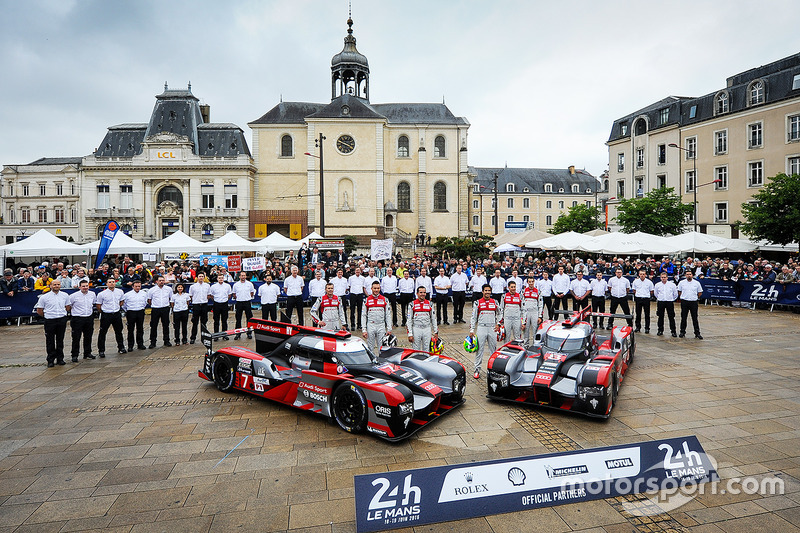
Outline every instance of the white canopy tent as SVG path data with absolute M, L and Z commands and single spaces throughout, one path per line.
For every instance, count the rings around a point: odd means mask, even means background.
M 137 254 L 157 251 L 152 248 L 152 245 L 135 240 L 119 230 L 110 245 L 107 253 L 112 254 Z M 89 252 L 93 255 L 97 254 L 101 240 L 99 240 L 83 245 L 89 248 Z
M 551 235 L 536 229 L 532 229 L 519 233 L 502 233 L 494 236 L 493 240 L 498 246 L 504 244 L 509 243 L 521 246 L 528 242 L 551 237 Z
M 591 237 L 595 237 L 609 234 L 610 232 L 600 229 L 595 229 L 583 233 L 583 234 Z
M 577 250 L 581 244 L 585 243 L 590 238 L 584 235 L 571 231 L 570 231 L 542 239 L 532 241 L 525 244 L 525 248 L 537 248 L 547 250 L 562 250 L 566 251 Z
M 273 232 L 265 238 L 260 240 L 255 243 L 264 247 L 269 252 L 283 251 L 298 250 L 300 247 L 300 241 L 295 241 L 284 236 L 277 232 Z
M 771 251 L 782 252 L 797 253 L 800 247 L 799 247 L 797 242 L 785 245 L 775 244 L 765 240 L 760 240 L 752 243 L 757 246 L 759 250 L 764 251 Z
M 6 258 L 21 257 L 64 256 L 76 256 L 87 255 L 89 251 L 88 245 L 81 245 L 81 246 L 66 242 L 44 229 L 43 228 L 26 239 L 0 247 L 1 252 Z
M 240 236 L 234 232 L 228 232 L 220 238 L 205 243 L 218 252 L 249 252 L 266 253 L 267 247 L 257 242 L 250 241 Z
M 204 243 L 196 240 L 181 231 L 176 232 L 164 239 L 149 244 L 151 252 L 162 253 L 195 253 L 212 252 L 216 249 L 208 243 Z
M 673 252 L 672 247 L 668 245 L 663 237 L 641 232 L 629 234 L 613 232 L 591 238 L 579 246 L 578 250 L 596 253 L 616 254 L 625 255 L 667 255 Z
M 296 243 L 296 249 L 299 249 L 302 244 L 308 245 L 310 240 L 324 239 L 325 238 L 316 232 L 312 232 L 304 238 L 297 241 L 292 241 Z
M 750 252 L 759 248 L 756 244 L 737 239 L 732 239 L 694 232 L 689 232 L 669 237 L 665 239 L 671 248 L 673 253 L 683 252 L 686 253 L 699 253 L 706 254 L 732 252 Z
M 523 249 L 511 243 L 506 243 L 500 245 L 493 249 L 493 253 L 503 253 L 520 251 Z

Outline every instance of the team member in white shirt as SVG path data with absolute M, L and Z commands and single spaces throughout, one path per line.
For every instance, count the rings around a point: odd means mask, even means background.
M 136 342 L 136 347 L 140 350 L 145 349 L 143 331 L 145 315 L 145 311 L 148 301 L 148 293 L 141 288 L 141 281 L 137 279 L 132 282 L 132 289 L 123 295 L 122 301 L 125 312 L 127 324 L 127 351 L 130 352 L 134 350 L 134 335 Z
M 635 332 L 641 331 L 642 314 L 645 320 L 645 333 L 649 335 L 650 325 L 650 300 L 653 294 L 654 287 L 652 281 L 647 278 L 645 269 L 638 272 L 638 278 L 633 281 L 632 288 L 634 292 L 634 296 L 636 315 L 636 327 Z
M 402 326 L 406 326 L 407 322 L 407 310 L 408 306 L 414 298 L 415 284 L 414 279 L 410 278 L 410 274 L 408 269 L 404 269 L 403 273 L 403 277 L 398 280 L 399 298 L 399 304 L 401 309 L 402 319 Z
M 599 269 L 596 273 L 596 278 L 590 282 L 591 290 L 591 305 L 593 313 L 605 313 L 605 308 L 606 294 L 608 290 L 608 283 L 604 280 L 602 272 Z M 592 316 L 592 319 L 594 328 L 598 327 L 598 316 Z M 604 316 L 599 316 L 599 327 L 604 328 Z
M 240 272 L 239 279 L 232 287 L 233 296 L 236 301 L 235 306 L 235 317 L 236 321 L 235 328 L 238 329 L 242 327 L 242 314 L 245 314 L 245 328 L 247 325 L 247 321 L 253 317 L 251 302 L 255 294 L 255 288 L 252 282 L 249 281 L 245 272 Z M 252 340 L 252 332 L 247 332 L 247 338 Z M 236 334 L 234 340 L 239 340 L 242 334 Z
M 654 288 L 654 292 L 657 302 L 657 336 L 662 336 L 664 331 L 664 317 L 665 311 L 669 318 L 670 328 L 672 337 L 677 337 L 676 330 L 674 303 L 678 296 L 677 288 L 673 282 L 669 280 L 667 272 L 660 273 L 660 282 L 655 284 Z
M 431 278 L 427 274 L 427 268 L 423 267 L 420 270 L 420 275 L 415 280 L 415 292 L 420 286 L 425 287 L 426 291 L 424 295 L 426 299 L 431 299 L 433 294 L 433 284 Z
M 474 275 L 469 279 L 468 288 L 471 292 L 471 300 L 473 303 L 482 297 L 483 286 L 488 282 L 484 274 L 484 271 L 482 267 L 477 267 Z
M 392 314 L 392 323 L 393 327 L 397 327 L 397 295 L 399 279 L 394 273 L 392 268 L 386 268 L 386 275 L 381 278 L 381 292 L 386 298 L 391 306 Z
M 554 314 L 552 296 L 553 295 L 552 288 L 552 281 L 549 277 L 549 274 L 546 270 L 542 272 L 542 278 L 536 281 L 535 285 L 538 290 L 543 305 L 548 311 L 548 319 L 552 321 Z
M 258 288 L 258 295 L 260 298 L 262 309 L 262 319 L 277 320 L 277 302 L 281 291 L 279 286 L 272 281 L 272 276 L 268 271 L 264 277 L 264 283 Z
M 334 289 L 334 293 L 338 298 L 344 314 L 345 314 L 345 321 L 342 322 L 341 327 L 346 330 L 349 329 L 346 319 L 348 310 L 349 298 L 346 296 L 349 289 L 349 280 L 343 276 L 344 271 L 341 267 L 336 270 L 336 275 L 330 281 L 333 285 Z
M 209 294 L 213 301 L 214 329 L 214 334 L 223 331 L 227 331 L 228 327 L 229 302 L 232 292 L 231 286 L 220 275 L 217 282 L 210 287 Z M 224 340 L 229 340 L 229 336 L 223 336 Z M 220 324 L 222 328 L 220 331 Z
M 490 286 L 492 298 L 493 298 L 499 303 L 501 302 L 506 290 L 507 286 L 506 279 L 502 278 L 500 269 L 496 269 L 492 278 L 490 278 L 488 282 Z
M 124 294 L 121 289 L 116 288 L 116 280 L 112 277 L 107 280 L 107 288 L 101 292 L 97 294 L 95 304 L 101 314 L 100 319 L 100 327 L 98 335 L 98 354 L 100 358 L 105 358 L 105 345 L 106 335 L 109 328 L 113 327 L 118 348 L 118 353 L 122 354 L 126 353 L 122 331 L 123 327 L 120 308 L 122 299 Z
M 364 298 L 364 276 L 361 275 L 362 271 L 360 267 L 356 267 L 354 274 L 348 278 L 349 288 L 349 295 L 350 315 L 349 330 L 354 331 L 361 328 L 362 320 L 362 306 Z
M 518 292 L 522 293 L 524 289 L 527 285 L 524 279 L 519 277 L 518 271 L 515 267 L 511 273 L 511 275 L 506 281 L 507 286 L 509 282 L 514 281 Z
M 184 345 L 188 344 L 188 337 L 187 332 L 188 324 L 189 304 L 191 297 L 185 290 L 185 285 L 182 283 L 178 283 L 171 297 L 171 302 L 173 321 L 175 344 L 178 345 L 181 341 Z
M 528 278 L 528 283 L 522 294 L 523 298 L 524 315 L 522 329 L 524 336 L 524 342 L 525 346 L 529 346 L 533 345 L 538 326 L 542 321 L 543 306 L 538 290 L 535 285 L 535 279 L 531 273 Z
M 630 315 L 630 309 L 628 303 L 628 294 L 631 288 L 630 282 L 622 276 L 622 268 L 617 268 L 615 272 L 615 276 L 610 278 L 608 282 L 611 298 L 610 313 L 614 314 L 619 306 L 625 315 Z M 613 327 L 614 318 L 610 316 L 607 329 L 611 330 Z M 629 326 L 633 327 L 633 321 L 631 317 L 627 321 Z
M 315 272 L 315 277 L 308 282 L 309 295 L 312 305 L 324 295 L 325 295 L 325 288 L 327 284 L 326 280 L 323 277 L 323 273 L 322 269 L 317 269 Z
M 375 268 L 368 268 L 368 275 L 364 279 L 364 290 L 363 290 L 365 298 L 372 293 L 371 289 L 373 282 L 378 281 L 380 285 L 380 278 L 376 274 Z
M 435 293 L 436 310 L 437 320 L 444 325 L 449 325 L 448 318 L 448 310 L 449 292 L 451 285 L 449 277 L 445 275 L 445 271 L 443 267 L 438 269 L 439 275 L 434 280 L 433 282 Z
M 191 285 L 189 292 L 191 298 L 192 310 L 192 328 L 190 344 L 194 344 L 196 339 L 198 327 L 198 322 L 204 327 L 206 326 L 208 317 L 208 306 L 210 287 L 203 272 L 197 273 L 197 282 Z
M 454 273 L 450 276 L 450 280 L 453 302 L 453 312 L 454 324 L 459 323 L 465 323 L 463 315 L 466 298 L 467 284 L 469 280 L 466 274 L 464 273 L 461 265 L 457 265 Z
M 680 332 L 679 337 L 685 337 L 687 315 L 691 313 L 694 330 L 695 338 L 702 340 L 703 338 L 700 332 L 698 317 L 698 301 L 702 294 L 702 286 L 697 280 L 693 279 L 693 274 L 691 270 L 686 270 L 685 279 L 680 281 L 677 287 L 678 294 L 681 302 L 681 311 Z
M 37 314 L 45 319 L 44 329 L 46 341 L 47 359 L 47 367 L 53 367 L 57 364 L 65 366 L 63 347 L 67 321 L 67 314 L 71 308 L 69 296 L 65 293 L 60 291 L 61 283 L 57 278 L 50 283 L 50 291 L 42 294 L 39 298 L 36 305 Z
M 287 302 L 286 311 L 287 319 L 291 324 L 291 319 L 293 310 L 297 311 L 299 325 L 304 325 L 303 304 L 302 294 L 305 287 L 305 282 L 303 278 L 298 275 L 299 271 L 298 267 L 293 265 L 291 268 L 291 276 L 284 278 L 283 290 L 287 296 Z
M 72 339 L 72 361 L 77 363 L 81 337 L 83 337 L 83 359 L 95 359 L 91 352 L 93 332 L 94 319 L 93 315 L 96 296 L 94 292 L 89 291 L 89 280 L 79 280 L 79 290 L 70 295 Z
M 157 339 L 159 320 L 162 325 L 162 333 L 164 346 L 168 347 L 172 346 L 169 337 L 170 326 L 169 321 L 169 317 L 171 306 L 171 299 L 173 292 L 172 288 L 165 284 L 165 277 L 159 273 L 156 278 L 156 286 L 152 287 L 148 292 L 148 299 L 151 309 L 150 332 L 150 349 L 155 348 Z
M 576 272 L 576 278 L 570 282 L 570 293 L 573 299 L 573 310 L 579 310 L 586 307 L 591 288 L 590 284 L 587 280 L 583 278 L 583 271 Z
M 554 310 L 565 309 L 563 310 L 568 310 L 568 306 L 567 302 L 569 297 L 570 285 L 570 276 L 564 273 L 564 266 L 559 265 L 557 274 L 553 276 L 552 283 L 552 290 L 554 294 Z

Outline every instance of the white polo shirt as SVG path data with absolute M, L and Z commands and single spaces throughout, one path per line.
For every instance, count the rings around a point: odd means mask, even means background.
M 166 285 L 159 288 L 157 285 L 149 289 L 147 298 L 151 300 L 151 308 L 163 308 L 169 306 L 173 291 L 170 286 Z
M 677 288 L 681 300 L 688 301 L 697 301 L 702 291 L 702 285 L 694 278 L 691 282 L 686 279 L 683 279 L 678 283 Z
M 673 281 L 668 281 L 665 283 L 659 281 L 654 287 L 654 291 L 657 301 L 667 301 L 672 302 L 676 300 L 678 296 L 677 288 Z
M 398 282 L 398 278 L 394 275 L 390 276 L 386 275 L 381 280 L 381 291 L 384 295 L 393 294 L 397 294 Z
M 126 311 L 138 311 L 143 310 L 147 307 L 148 292 L 140 289 L 138 292 L 131 290 L 124 294 L 122 299 L 123 307 Z
M 448 294 L 448 290 L 451 285 L 449 276 L 437 276 L 433 283 L 434 287 L 441 287 L 438 289 L 436 289 L 437 294 L 441 294 L 445 295 Z
M 290 275 L 289 277 L 285 278 L 283 287 L 285 292 L 288 296 L 301 296 L 305 286 L 305 282 L 303 278 L 299 275 L 295 276 Z
M 428 276 L 423 276 L 421 275 L 415 279 L 415 292 L 421 286 L 426 288 L 426 294 L 430 296 L 433 294 L 433 287 L 431 278 Z
M 637 298 L 649 298 L 654 288 L 652 281 L 647 278 L 643 280 L 637 277 L 632 284 L 632 288 L 634 292 L 634 296 Z
M 481 293 L 483 285 L 487 283 L 486 277 L 483 275 L 474 275 L 469 281 L 468 285 L 473 293 Z
M 251 301 L 255 292 L 255 288 L 252 282 L 245 280 L 244 282 L 238 281 L 233 284 L 233 293 L 237 302 L 242 302 Z
M 36 308 L 40 308 L 44 310 L 44 319 L 53 319 L 65 317 L 67 314 L 66 306 L 70 304 L 70 300 L 69 295 L 62 291 L 56 293 L 50 290 L 49 292 L 42 294 L 37 301 Z
M 98 293 L 96 299 L 95 304 L 99 304 L 101 307 L 101 311 L 107 313 L 114 313 L 120 311 L 120 303 L 125 293 L 121 289 L 117 288 L 110 290 L 108 288 Z
M 352 295 L 364 294 L 364 277 L 360 275 L 354 275 L 356 274 L 350 276 L 348 280 L 350 293 Z
M 535 281 L 535 286 L 539 292 L 540 297 L 549 297 L 553 295 L 552 286 L 552 280 L 543 278 Z
M 491 292 L 494 294 L 501 294 L 505 292 L 507 285 L 505 278 L 499 277 L 494 276 L 489 279 L 489 284 L 491 288 Z
M 199 283 L 199 282 L 191 285 L 191 286 L 188 292 L 191 297 L 192 304 L 207 304 L 210 290 L 210 286 L 207 282 Z
M 318 279 L 315 278 L 309 281 L 309 295 L 312 297 L 322 297 L 325 293 L 326 280 L 322 278 Z
M 606 280 L 601 278 L 599 280 L 595 278 L 591 281 L 590 286 L 591 286 L 592 296 L 597 297 L 604 297 L 608 289 L 608 284 Z
M 406 279 L 404 277 L 399 279 L 398 284 L 399 290 L 401 294 L 413 294 L 415 290 L 415 280 L 410 277 Z
M 171 302 L 173 305 L 173 312 L 179 312 L 188 310 L 188 304 L 191 299 L 191 297 L 187 292 L 181 293 L 174 292 L 171 297 Z
M 212 297 L 215 303 L 227 303 L 232 292 L 231 286 L 225 282 L 220 283 L 216 283 L 211 286 L 209 293 Z
M 578 280 L 576 276 L 576 279 L 572 280 L 570 284 L 570 290 L 574 292 L 577 297 L 581 297 L 590 291 L 591 287 L 589 282 L 585 278 Z
M 467 288 L 468 279 L 467 275 L 463 272 L 460 273 L 456 272 L 451 275 L 450 278 L 451 287 L 453 292 L 465 292 Z
M 367 295 L 371 295 L 372 293 L 372 286 L 373 282 L 378 281 L 380 284 L 380 280 L 378 277 L 372 276 L 368 276 L 364 278 L 364 290 L 363 292 Z
M 348 279 L 342 276 L 341 279 L 338 275 L 330 280 L 334 287 L 334 295 L 341 297 L 346 294 L 349 287 Z
M 280 288 L 277 284 L 273 283 L 265 283 L 260 286 L 258 290 L 258 294 L 261 300 L 261 304 L 273 304 L 277 303 L 278 298 L 280 294 Z
M 552 278 L 552 291 L 556 294 L 565 294 L 569 292 L 570 288 L 570 277 L 566 274 L 555 274 Z
M 96 297 L 95 293 L 90 290 L 84 295 L 80 290 L 70 295 L 71 315 L 74 317 L 89 317 L 93 314 Z
M 608 281 L 608 283 L 612 297 L 621 298 L 625 298 L 627 294 L 631 287 L 630 283 L 627 278 L 612 276 Z

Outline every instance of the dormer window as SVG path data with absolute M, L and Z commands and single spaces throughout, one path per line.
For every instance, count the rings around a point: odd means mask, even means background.
M 512 193 L 515 192 L 515 185 L 512 183 L 508 183 L 506 186 L 506 192 Z
M 761 104 L 764 102 L 765 90 L 765 85 L 763 80 L 756 80 L 749 85 L 748 90 L 748 101 L 750 106 L 755 105 Z
M 573 194 L 574 193 L 579 193 L 579 185 L 577 184 L 573 184 L 571 188 Z
M 715 114 L 723 114 L 729 112 L 729 96 L 727 91 L 722 91 L 716 95 L 715 100 Z
M 552 193 L 552 184 L 548 183 L 547 182 L 544 186 L 544 191 L 547 193 Z

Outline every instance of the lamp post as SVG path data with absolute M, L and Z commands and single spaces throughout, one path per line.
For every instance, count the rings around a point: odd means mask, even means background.
M 305 151 L 305 155 L 318 158 L 320 162 L 319 167 L 319 208 L 320 216 L 319 233 L 323 238 L 325 233 L 324 224 L 324 169 L 323 158 L 324 154 L 323 147 L 323 142 L 326 138 L 321 132 L 315 142 L 315 147 L 319 148 L 319 157 Z
M 498 173 L 495 172 L 493 177 L 494 193 L 494 203 L 495 231 L 495 235 L 499 235 L 499 227 L 498 204 L 498 192 L 497 188 L 498 178 Z

